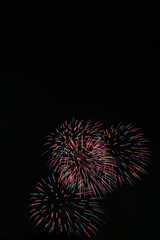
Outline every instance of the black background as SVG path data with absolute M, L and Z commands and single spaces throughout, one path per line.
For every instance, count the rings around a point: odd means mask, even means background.
M 28 6 L 17 5 L 1 7 L 1 42 L 0 49 L 1 63 L 0 67 L 1 89 L 0 112 L 2 149 L 1 154 L 1 178 L 0 233 L 1 239 L 48 239 L 45 235 L 39 232 L 33 236 L 28 217 L 27 207 L 29 195 L 33 188 L 36 181 L 47 174 L 47 169 L 42 154 L 44 150 L 43 145 L 47 134 L 53 131 L 65 120 L 70 121 L 74 115 L 78 119 L 101 121 L 107 126 L 122 121 L 140 127 L 150 141 L 150 145 L 152 152 L 152 166 L 150 166 L 148 175 L 143 177 L 141 182 L 136 182 L 134 187 L 126 186 L 122 189 L 109 196 L 105 203 L 107 224 L 97 235 L 95 239 L 131 239 L 135 240 L 146 239 L 159 239 L 159 160 L 159 137 L 160 133 L 159 122 L 159 79 L 160 75 L 159 44 L 158 36 L 156 36 L 158 23 L 158 8 L 147 5 L 137 9 L 136 14 L 131 12 L 129 7 L 127 13 L 109 5 L 105 6 L 55 6 L 39 5 Z M 54 239 L 58 238 L 67 239 L 67 237 L 54 235 Z

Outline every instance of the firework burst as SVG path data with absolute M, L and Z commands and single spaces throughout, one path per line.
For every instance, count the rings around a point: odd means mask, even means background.
M 66 232 L 70 235 L 75 234 L 73 235 L 81 236 L 90 237 L 97 233 L 102 226 L 103 226 L 104 222 L 101 218 L 104 214 L 104 211 L 100 208 L 98 203 L 96 202 L 96 198 L 88 198 L 82 199 L 78 196 L 74 190 L 70 191 L 62 185 L 57 182 L 57 178 L 53 174 L 46 179 L 42 179 L 36 184 L 36 188 L 34 192 L 30 194 L 30 202 L 29 206 L 30 218 L 33 219 L 36 228 L 40 226 L 46 231 L 50 233 L 57 232 L 57 233 Z
M 115 162 L 116 169 L 118 182 L 121 184 L 125 179 L 131 184 L 133 184 L 133 179 L 135 178 L 140 179 L 141 177 L 140 176 L 142 172 L 144 174 L 148 172 L 146 172 L 146 168 L 149 162 L 150 153 L 149 149 L 147 145 L 149 141 L 145 138 L 140 128 L 136 128 L 130 124 L 128 125 L 124 125 L 120 123 L 119 123 L 117 127 L 115 127 L 112 125 L 110 129 L 106 129 L 104 132 L 103 138 L 106 144 L 109 153 L 113 158 Z
M 90 121 L 87 121 L 86 125 L 83 121 L 74 120 L 74 118 L 69 124 L 66 120 L 60 127 L 61 130 L 56 130 L 56 133 L 53 133 L 48 136 L 47 141 L 45 145 L 49 146 L 48 152 L 52 155 L 49 161 L 49 165 L 53 172 L 59 172 L 59 182 L 61 182 L 66 186 L 70 187 L 71 189 L 78 190 L 79 194 L 85 193 L 86 190 L 91 192 L 92 194 L 101 196 L 102 192 L 105 196 L 108 191 L 111 192 L 115 187 L 115 175 L 113 165 L 113 157 L 109 154 L 103 141 L 101 132 L 100 127 L 102 124 L 98 122 L 94 124 Z

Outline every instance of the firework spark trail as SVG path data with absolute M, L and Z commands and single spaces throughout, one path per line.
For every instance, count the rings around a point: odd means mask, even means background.
M 96 195 L 105 195 L 115 189 L 115 182 L 116 182 L 112 158 L 108 153 L 105 145 L 102 139 L 100 127 L 102 124 L 99 122 L 94 124 L 90 121 L 87 121 L 87 123 L 73 119 L 69 124 L 66 120 L 60 127 L 60 130 L 56 130 L 56 133 L 53 133 L 48 136 L 47 141 L 45 145 L 49 147 L 48 151 L 51 155 L 49 162 L 50 169 L 54 172 L 58 172 L 60 177 L 59 178 L 59 182 L 61 182 L 65 185 L 70 187 L 73 189 L 78 189 L 79 194 L 85 193 L 85 189 L 89 190 Z
M 147 145 L 149 141 L 145 138 L 143 133 L 141 133 L 141 129 L 140 128 L 136 128 L 130 124 L 126 125 L 119 123 L 116 128 L 112 125 L 110 129 L 106 129 L 104 132 L 103 138 L 105 142 L 108 149 L 109 154 L 115 159 L 115 163 L 117 174 L 117 179 L 120 184 L 121 184 L 126 180 L 131 184 L 133 184 L 134 180 L 134 178 L 141 179 L 141 173 L 145 174 L 147 173 L 146 168 L 147 167 L 150 160 L 149 158 L 151 153 L 148 146 Z
M 81 199 L 74 191 L 70 192 L 60 184 L 57 183 L 57 180 L 53 174 L 45 179 L 47 180 L 41 179 L 37 184 L 34 193 L 31 193 L 29 208 L 30 212 L 30 218 L 33 219 L 36 228 L 39 226 L 43 227 L 44 230 L 50 233 L 57 232 L 67 232 L 69 236 L 72 234 L 90 237 L 95 234 L 104 223 L 104 221 L 100 218 L 104 215 L 104 211 L 99 207 L 95 197 L 91 198 L 86 196 L 86 199 Z

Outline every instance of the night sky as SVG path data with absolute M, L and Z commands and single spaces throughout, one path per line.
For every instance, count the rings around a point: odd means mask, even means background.
M 75 11 L 57 6 L 37 5 L 33 6 L 22 6 L 11 8 L 4 7 L 2 17 L 4 24 L 2 23 L 0 52 L 1 62 L 0 70 L 1 86 L 0 104 L 1 118 L 1 164 L 0 184 L 1 194 L 0 217 L 0 238 L 8 240 L 48 239 L 46 235 L 40 232 L 33 235 L 27 207 L 29 194 L 33 189 L 37 180 L 47 175 L 46 156 L 42 156 L 44 149 L 45 136 L 56 129 L 64 120 L 70 121 L 74 116 L 80 120 L 87 120 L 102 121 L 106 126 L 120 122 L 132 124 L 136 127 L 140 127 L 145 135 L 150 141 L 150 147 L 152 151 L 152 164 L 148 169 L 148 175 L 142 177 L 142 182 L 135 182 L 134 188 L 127 185 L 108 196 L 103 205 L 106 211 L 107 224 L 100 231 L 94 239 L 124 240 L 160 239 L 159 227 L 160 205 L 159 188 L 160 180 L 159 176 L 160 162 L 159 143 L 160 130 L 159 103 L 160 56 L 159 41 L 154 34 L 148 34 L 152 27 L 150 21 L 146 19 L 146 26 L 143 20 L 136 25 L 138 33 L 134 34 L 136 27 L 130 32 L 133 22 L 125 27 L 129 30 L 125 36 L 117 17 L 116 25 L 111 19 L 112 14 L 108 5 L 107 9 L 102 8 L 91 10 L 77 7 Z M 58 236 L 54 235 L 54 239 L 68 239 L 66 235 Z

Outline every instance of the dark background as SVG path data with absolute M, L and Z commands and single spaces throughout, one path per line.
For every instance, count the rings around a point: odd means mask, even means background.
M 109 5 L 105 6 L 91 6 L 52 6 L 40 5 L 27 6 L 21 5 L 5 6 L 1 8 L 1 40 L 0 51 L 1 63 L 0 68 L 1 90 L 0 108 L 1 114 L 1 175 L 0 235 L 2 239 L 47 239 L 47 236 L 39 232 L 32 234 L 32 226 L 29 221 L 27 207 L 29 195 L 33 188 L 36 181 L 47 174 L 45 159 L 42 155 L 44 150 L 43 145 L 47 134 L 53 131 L 65 120 L 70 121 L 73 116 L 79 119 L 101 121 L 107 126 L 122 121 L 140 127 L 150 141 L 150 145 L 152 152 L 152 166 L 150 166 L 148 175 L 143 177 L 141 182 L 136 182 L 134 187 L 126 186 L 108 197 L 104 204 L 106 211 L 107 224 L 97 235 L 94 239 L 126 239 L 132 240 L 151 239 L 155 240 L 160 238 L 159 229 L 159 163 L 159 137 L 160 133 L 159 120 L 159 81 L 160 77 L 159 40 L 156 35 L 158 23 L 158 9 L 151 7 L 147 4 L 135 13 L 129 12 L 125 14 Z M 53 239 L 60 239 L 60 236 L 55 235 Z M 65 235 L 61 239 L 67 239 Z

